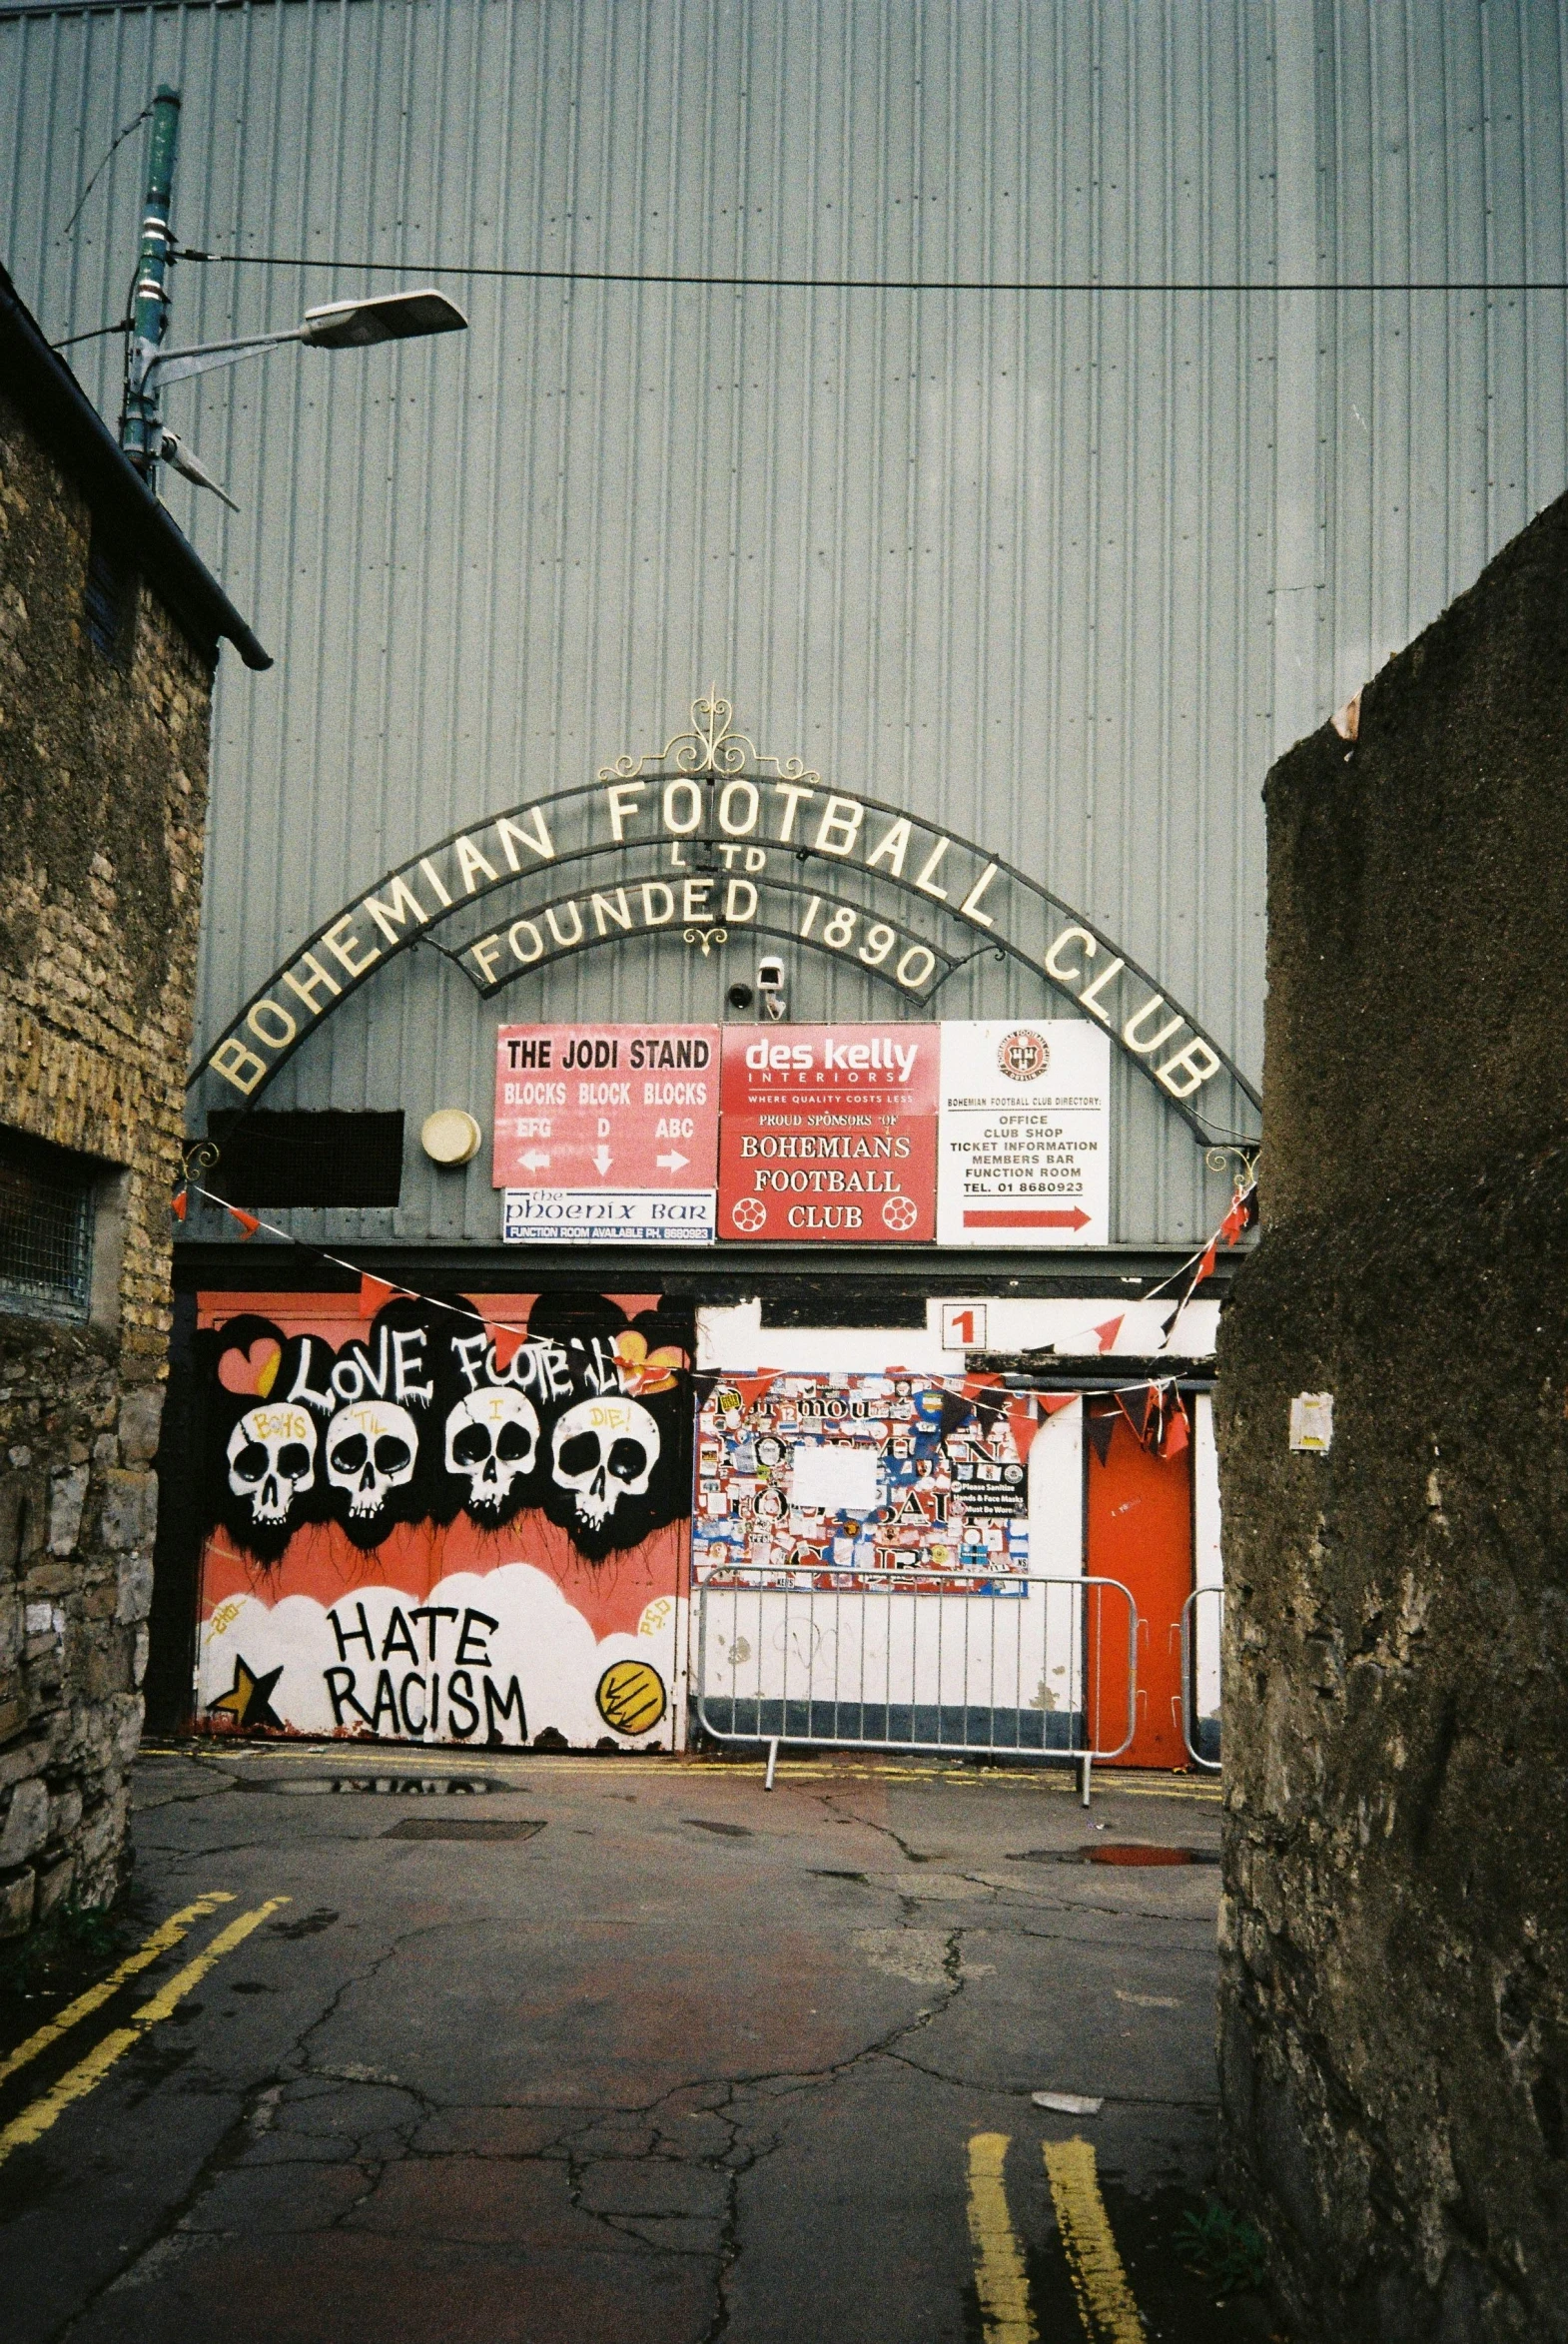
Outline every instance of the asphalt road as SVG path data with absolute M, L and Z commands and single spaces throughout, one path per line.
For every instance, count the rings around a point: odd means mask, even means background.
M 1209 2184 L 1213 2128 L 1212 1998 L 1218 1810 L 1211 1787 L 1134 1777 L 1100 1789 L 1087 1819 L 1062 1776 L 833 1761 L 781 1766 L 776 1792 L 736 1763 L 268 1749 L 146 1756 L 138 1770 L 137 1881 L 118 1955 L 164 1925 L 166 1950 L 0 2081 L 0 2332 L 9 2344 L 62 2337 L 127 2344 L 1029 2344 L 1030 2338 L 1255 2338 L 1278 2332 L 1256 2296 L 1228 2297 L 1186 2268 L 1176 2231 Z M 1150 1869 L 1083 1863 L 1080 1850 L 1127 1842 L 1188 1847 L 1211 1861 Z M 0 2051 L 13 2050 L 66 2005 L 0 1995 Z M 1039 2088 L 1104 2097 L 1098 2114 L 1052 2114 L 1032 2102 Z

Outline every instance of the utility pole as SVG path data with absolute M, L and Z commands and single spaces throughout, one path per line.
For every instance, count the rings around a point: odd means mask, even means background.
M 153 103 L 148 180 L 132 314 L 133 326 L 127 369 L 120 443 L 148 486 L 157 493 L 157 464 L 162 450 L 159 383 L 156 374 L 149 381 L 149 369 L 164 340 L 169 308 L 169 274 L 172 239 L 169 225 L 180 125 L 181 93 L 160 84 Z

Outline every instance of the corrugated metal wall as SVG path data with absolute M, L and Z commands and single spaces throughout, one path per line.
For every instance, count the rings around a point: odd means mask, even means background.
M 1561 297 L 723 291 L 437 277 L 471 316 L 466 338 L 361 356 L 287 352 L 169 395 L 171 416 L 244 503 L 239 520 L 176 484 L 170 500 L 280 663 L 262 679 L 225 660 L 218 714 L 202 1008 L 210 1031 L 320 919 L 379 871 L 455 824 L 663 740 L 712 681 L 762 747 L 942 818 L 1011 855 L 1108 927 L 1255 1073 L 1260 1058 L 1263 886 L 1260 781 L 1272 756 L 1428 618 L 1566 477 Z M 1336 274 L 1563 273 L 1563 22 L 1548 6 L 1144 4 L 1144 0 L 302 0 L 289 5 L 21 11 L 0 20 L 0 148 L 7 265 L 54 337 L 119 316 L 134 251 L 142 135 L 125 143 L 68 238 L 61 233 L 89 171 L 161 77 L 185 92 L 177 232 L 205 250 L 308 259 L 309 267 L 181 266 L 178 341 L 283 325 L 328 296 L 382 288 L 356 261 L 399 261 L 414 281 L 459 264 L 811 277 L 1326 281 Z M 270 1105 L 470 1105 L 486 1122 L 494 1016 L 434 954 L 403 958 L 333 1021 L 269 1095 Z M 1177 1240 L 1206 1225 L 1221 1187 L 1146 1085 L 1120 1075 L 1115 1217 L 1124 1242 Z M 734 970 L 669 944 L 592 957 L 502 998 L 502 1014 L 715 1015 Z M 302 1234 L 492 1239 L 498 1220 L 484 1166 L 434 1181 L 414 1160 L 399 1213 L 298 1217 Z M 803 955 L 796 1014 L 886 1015 L 868 979 Z M 982 969 L 948 1016 L 1041 1008 L 1007 972 Z M 75 354 L 106 413 L 118 411 L 115 342 Z

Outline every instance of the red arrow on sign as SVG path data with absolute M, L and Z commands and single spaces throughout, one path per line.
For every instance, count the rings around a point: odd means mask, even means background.
M 962 1224 L 967 1228 L 1039 1228 L 1064 1227 L 1077 1231 L 1088 1225 L 1093 1217 L 1078 1205 L 1067 1209 L 1027 1207 L 976 1209 L 965 1209 Z

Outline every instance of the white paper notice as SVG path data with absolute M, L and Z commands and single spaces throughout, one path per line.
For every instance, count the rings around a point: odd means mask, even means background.
M 1015 1247 L 1102 1245 L 1109 1242 L 1109 1035 L 1086 1019 L 945 1022 L 942 1027 L 942 1090 L 939 1135 L 938 1242 L 953 1245 Z
M 1290 1404 L 1289 1445 L 1292 1450 L 1326 1452 L 1331 1448 L 1333 1435 L 1333 1395 L 1329 1393 L 1304 1393 L 1293 1396 Z
M 790 1500 L 794 1507 L 834 1513 L 868 1514 L 878 1506 L 878 1451 L 868 1444 L 802 1443 L 792 1447 Z

